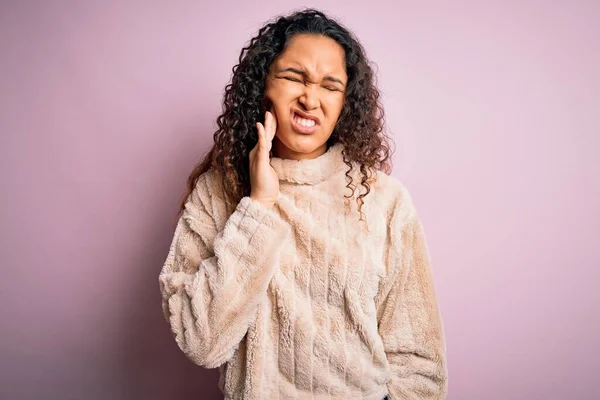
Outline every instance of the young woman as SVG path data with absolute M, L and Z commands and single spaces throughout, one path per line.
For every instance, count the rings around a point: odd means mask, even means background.
M 390 150 L 372 69 L 360 44 L 349 31 L 317 10 L 304 10 L 266 24 L 242 51 L 225 95 L 212 150 L 190 176 L 174 238 L 159 279 L 164 312 L 179 346 L 192 362 L 207 368 L 221 368 L 220 386 L 227 399 L 400 399 L 444 399 L 447 385 L 444 339 L 423 228 L 405 186 L 388 175 Z

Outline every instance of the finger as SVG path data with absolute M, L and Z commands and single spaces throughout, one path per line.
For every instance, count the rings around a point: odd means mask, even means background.
M 252 163 L 254 159 L 255 153 L 256 155 L 256 151 L 257 145 L 255 145 L 255 146 L 249 153 L 249 161 Z
M 258 133 L 257 154 L 261 157 L 265 157 L 265 153 L 268 158 L 268 152 L 269 152 L 265 129 L 265 128 L 259 121 L 256 125 L 257 127 Z
M 272 138 L 273 140 L 271 129 L 272 131 L 272 126 L 274 118 L 273 114 L 267 111 L 265 114 L 265 125 L 264 123 L 265 140 L 267 147 L 267 149 L 270 153 L 272 146 Z
M 267 142 L 270 138 L 271 120 L 271 116 L 269 112 L 267 111 L 265 112 L 264 125 L 266 136 Z
M 267 111 L 265 121 L 266 125 L 265 125 L 267 136 L 267 140 L 271 143 L 275 135 L 277 126 L 277 121 L 272 111 Z

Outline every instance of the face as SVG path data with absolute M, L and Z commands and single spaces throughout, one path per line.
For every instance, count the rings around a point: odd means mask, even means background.
M 315 158 L 325 153 L 327 140 L 331 136 L 344 104 L 347 75 L 345 69 L 345 56 L 343 48 L 334 40 L 324 36 L 299 34 L 293 37 L 288 43 L 286 50 L 271 64 L 266 82 L 266 96 L 272 105 L 272 110 L 277 120 L 277 129 L 273 144 L 274 155 L 282 158 L 295 159 Z

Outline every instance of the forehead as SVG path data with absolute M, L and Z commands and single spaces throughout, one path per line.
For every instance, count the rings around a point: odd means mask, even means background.
M 287 67 L 292 65 L 299 66 L 305 69 L 309 72 L 319 74 L 328 74 L 336 73 L 345 77 L 345 53 L 343 48 L 334 40 L 328 37 L 319 35 L 298 34 L 290 39 L 284 52 L 278 56 L 273 65 L 277 67 Z

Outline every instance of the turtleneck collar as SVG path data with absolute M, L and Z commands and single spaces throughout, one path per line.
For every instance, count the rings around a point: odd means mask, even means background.
M 343 147 L 340 143 L 336 143 L 327 150 L 327 152 L 318 157 L 313 159 L 293 160 L 274 157 L 271 160 L 271 164 L 278 176 L 280 180 L 298 184 L 313 185 L 326 180 L 334 174 L 347 166 L 343 161 L 343 157 L 342 153 Z

